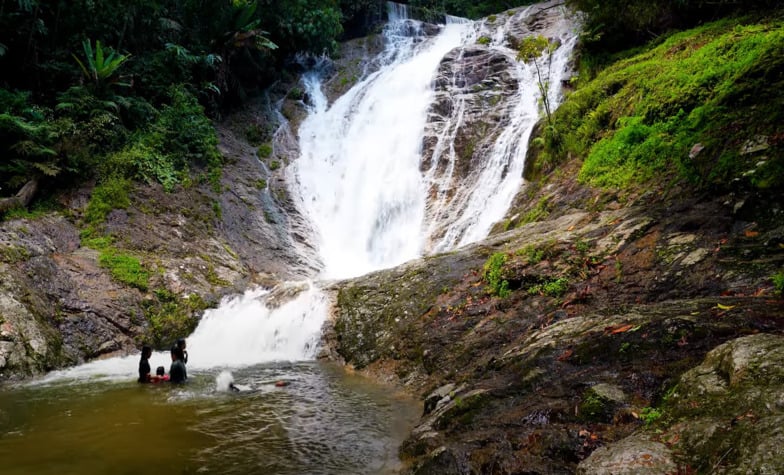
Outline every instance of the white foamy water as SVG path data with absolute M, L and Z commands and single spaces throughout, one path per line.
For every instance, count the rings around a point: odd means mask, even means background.
M 387 29 L 387 39 L 392 46 L 384 57 L 386 65 L 363 80 L 329 107 L 317 74 L 308 75 L 303 82 L 313 103 L 311 112 L 300 128 L 301 156 L 290 169 L 294 192 L 300 199 L 300 206 L 318 230 L 317 244 L 324 262 L 323 276 L 329 278 L 346 278 L 397 265 L 420 256 L 426 239 L 422 231 L 426 198 L 425 180 L 419 169 L 422 147 L 422 136 L 427 120 L 427 113 L 434 96 L 432 82 L 441 60 L 449 51 L 463 44 L 475 34 L 471 24 L 465 22 L 445 25 L 438 36 L 425 39 L 422 35 L 402 36 L 417 28 L 418 23 L 400 21 L 398 27 Z

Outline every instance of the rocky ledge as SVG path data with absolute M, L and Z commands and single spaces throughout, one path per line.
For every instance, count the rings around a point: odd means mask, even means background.
M 378 379 L 404 386 L 422 399 L 424 413 L 400 451 L 411 474 L 530 473 L 634 474 L 647 473 L 780 473 L 784 458 L 773 449 L 781 444 L 784 345 L 784 304 L 771 279 L 784 263 L 781 211 L 771 198 L 755 194 L 692 198 L 679 189 L 666 196 L 631 197 L 623 205 L 607 194 L 595 194 L 564 177 L 521 196 L 522 208 L 534 208 L 544 195 L 552 205 L 540 220 L 494 236 L 475 246 L 333 285 L 337 305 L 326 336 L 328 355 Z

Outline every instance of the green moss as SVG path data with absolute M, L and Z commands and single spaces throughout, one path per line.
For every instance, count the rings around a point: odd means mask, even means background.
M 29 208 L 18 206 L 7 211 L 4 215 L 0 215 L 0 220 L 23 219 L 36 219 L 46 215 L 54 211 L 62 211 L 62 206 L 53 198 L 49 198 L 47 199 L 34 201 Z
M 550 211 L 547 197 L 542 197 L 537 203 L 535 207 L 526 212 L 520 220 L 517 226 L 526 224 L 543 220 L 549 215 Z
M 270 163 L 269 167 L 271 171 L 274 171 L 279 169 L 281 165 L 281 164 L 278 160 L 274 160 Z
M 579 406 L 579 414 L 582 419 L 593 422 L 598 422 L 605 421 L 611 414 L 611 407 L 609 407 L 608 401 L 601 397 L 593 391 L 589 389 L 583 396 L 583 398 Z
M 0 261 L 5 263 L 12 264 L 26 260 L 30 258 L 30 253 L 25 247 L 13 245 L 9 245 L 0 248 Z
M 491 38 L 487 36 L 481 36 L 476 40 L 477 44 L 484 45 L 489 45 L 491 42 Z
M 784 114 L 777 99 L 784 84 L 784 57 L 779 53 L 784 47 L 784 23 L 781 19 L 757 23 L 747 19 L 733 19 L 713 23 L 688 31 L 675 34 L 606 68 L 589 81 L 581 80 L 578 90 L 572 93 L 554 115 L 555 135 L 545 138 L 545 149 L 540 158 L 545 162 L 557 162 L 569 155 L 586 157 L 578 178 L 583 182 L 605 188 L 630 186 L 669 177 L 704 185 L 725 184 L 739 177 L 760 189 L 784 185 L 784 156 L 780 142 L 773 143 L 764 164 L 757 166 L 760 157 L 754 154 L 740 155 L 742 143 L 756 136 L 777 137 Z M 699 153 L 690 155 L 693 146 L 699 143 L 703 148 Z
M 224 279 L 220 278 L 215 270 L 214 266 L 211 264 L 207 266 L 205 277 L 209 283 L 215 286 L 219 286 L 224 287 L 230 285 L 230 282 Z
M 114 279 L 120 282 L 137 288 L 146 292 L 149 282 L 149 273 L 141 263 L 139 259 L 131 255 L 121 253 L 117 250 L 112 248 L 106 248 L 101 253 L 99 257 L 99 262 L 101 266 L 107 268 Z
M 112 245 L 114 240 L 111 236 L 107 236 L 91 237 L 89 234 L 81 239 L 81 246 L 97 250 L 102 250 L 106 249 Z
M 303 100 L 305 96 L 304 92 L 301 88 L 297 87 L 293 87 L 289 92 L 288 94 L 288 98 L 292 100 Z
M 545 250 L 537 247 L 533 245 L 530 245 L 518 250 L 516 254 L 524 257 L 529 265 L 533 265 L 538 263 L 542 261 L 545 257 Z
M 486 392 L 478 392 L 474 393 L 455 397 L 453 406 L 442 414 L 434 424 L 435 428 L 441 430 L 451 426 L 465 426 L 471 424 L 476 416 L 480 413 L 491 399 Z
M 198 315 L 206 309 L 215 305 L 205 301 L 200 295 L 194 294 L 184 297 L 179 296 L 164 288 L 160 288 L 153 291 L 153 299 L 145 302 L 144 315 L 149 323 L 146 341 L 150 342 L 157 348 L 166 349 L 178 338 L 183 337 L 193 332 L 198 322 Z
M 255 187 L 260 190 L 266 189 L 267 187 L 267 181 L 264 179 L 260 179 L 255 182 Z
M 129 194 L 131 187 L 131 182 L 126 179 L 113 177 L 106 180 L 94 188 L 85 213 L 85 219 L 88 224 L 98 224 L 104 222 L 108 213 L 115 209 L 124 209 L 130 206 L 130 201 Z

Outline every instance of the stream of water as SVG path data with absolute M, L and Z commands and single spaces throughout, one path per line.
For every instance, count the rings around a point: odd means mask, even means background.
M 324 267 L 315 282 L 294 283 L 295 297 L 273 306 L 270 289 L 256 289 L 223 301 L 219 307 L 206 312 L 195 332 L 188 337 L 188 384 L 176 388 L 166 384 L 144 385 L 135 384 L 138 355 L 102 360 L 50 374 L 35 382 L 0 391 L 0 474 L 163 473 L 366 474 L 394 473 L 398 467 L 397 448 L 422 411 L 417 402 L 325 363 L 315 362 L 321 329 L 330 309 L 329 297 L 319 289 L 318 279 L 347 278 L 406 262 L 430 252 L 448 250 L 484 237 L 493 221 L 502 215 L 520 184 L 525 142 L 538 115 L 536 98 L 530 69 L 520 65 L 516 73 L 521 84 L 508 133 L 502 134 L 486 167 L 464 197 L 451 203 L 428 204 L 428 191 L 436 178 L 421 170 L 423 133 L 434 94 L 432 81 L 443 57 L 452 50 L 475 44 L 480 24 L 450 18 L 437 35 L 428 36 L 420 23 L 406 19 L 405 7 L 391 5 L 389 23 L 384 33 L 388 46 L 377 60 L 381 66 L 332 104 L 328 104 L 317 72 L 302 79 L 312 107 L 299 132 L 301 156 L 288 170 L 292 195 L 315 231 L 313 239 Z M 433 208 L 441 209 L 440 219 L 452 224 L 434 244 Z M 167 353 L 154 353 L 150 366 L 170 366 Z M 502 32 L 493 32 L 497 48 L 513 55 L 502 43 Z M 236 393 L 227 389 L 231 380 L 242 390 Z M 490 202 L 496 211 L 491 215 L 484 212 Z

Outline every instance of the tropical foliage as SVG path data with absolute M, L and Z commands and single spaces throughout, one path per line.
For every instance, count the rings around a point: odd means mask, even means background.
M 556 162 L 570 156 L 586 157 L 579 176 L 584 182 L 603 187 L 624 187 L 666 177 L 688 181 L 703 186 L 727 186 L 731 183 L 745 183 L 758 188 L 773 188 L 784 185 L 784 166 L 780 126 L 784 117 L 780 103 L 780 92 L 784 84 L 784 20 L 747 17 L 720 21 L 670 36 L 604 69 L 593 78 L 581 79 L 579 86 L 554 114 L 555 133 L 547 141 L 544 159 Z M 756 153 L 749 144 L 761 140 L 767 153 Z
M 79 180 L 94 178 L 100 182 L 118 177 L 159 182 L 170 191 L 187 175 L 197 171 L 216 184 L 220 176 L 221 159 L 216 148 L 217 140 L 210 119 L 282 76 L 298 54 L 333 54 L 346 23 L 354 36 L 363 33 L 383 19 L 386 4 L 379 0 L 348 1 L 328 0 L 144 0 L 128 2 L 117 0 L 76 0 L 70 3 L 52 0 L 8 0 L 0 8 L 0 212 L 8 210 L 3 198 L 17 195 L 25 185 L 30 192 L 12 204 L 26 205 L 37 189 L 51 191 Z

